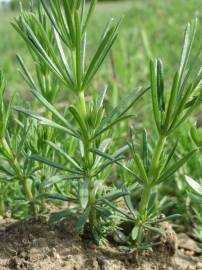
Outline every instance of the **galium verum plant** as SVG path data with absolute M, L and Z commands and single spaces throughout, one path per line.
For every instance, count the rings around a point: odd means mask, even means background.
M 151 60 L 150 65 L 150 75 L 151 87 L 152 105 L 156 127 L 158 134 L 158 139 L 150 156 L 149 152 L 146 133 L 144 133 L 143 140 L 142 152 L 141 156 L 138 154 L 134 142 L 131 147 L 138 174 L 138 181 L 140 181 L 143 186 L 143 191 L 139 207 L 137 227 L 133 231 L 133 240 L 139 241 L 142 236 L 142 230 L 148 226 L 147 222 L 151 222 L 154 217 L 151 212 L 152 207 L 148 208 L 152 193 L 152 191 L 161 183 L 167 182 L 176 171 L 196 153 L 197 149 L 194 149 L 172 165 L 170 162 L 175 152 L 177 145 L 176 143 L 170 153 L 165 152 L 166 145 L 169 138 L 179 126 L 181 126 L 201 102 L 201 86 L 202 72 L 201 67 L 197 73 L 193 72 L 198 54 L 197 54 L 190 63 L 190 55 L 195 36 L 197 24 L 197 18 L 192 24 L 188 24 L 185 33 L 184 41 L 179 68 L 175 74 L 170 94 L 166 100 L 165 95 L 165 90 L 162 64 L 160 60 Z
M 27 138 L 30 125 L 29 121 L 25 119 L 21 123 L 19 119 L 14 119 L 12 112 L 13 98 L 6 104 L 4 97 L 6 86 L 2 73 L 0 75 L 0 116 L 1 120 L 0 143 L 0 156 L 1 160 L 0 173 L 2 191 L 6 190 L 5 186 L 11 185 L 15 186 L 16 181 L 21 190 L 23 195 L 20 196 L 20 200 L 29 205 L 31 210 L 32 217 L 36 218 L 37 216 L 39 200 L 37 201 L 35 197 L 36 194 L 32 191 L 34 190 L 32 181 L 35 179 L 35 174 L 40 168 L 35 166 L 33 160 L 30 159 L 31 154 L 31 150 L 27 146 Z M 5 214 L 6 209 L 4 203 L 4 194 L 1 193 L 1 213 Z M 11 124 L 15 126 L 15 131 L 11 128 Z M 16 193 L 16 198 L 20 195 Z
M 86 56 L 87 42 L 86 34 L 89 22 L 92 15 L 96 2 L 95 0 L 91 1 L 86 15 L 85 10 L 85 0 L 79 1 L 74 0 L 70 1 L 61 0 L 47 1 L 41 0 L 40 4 L 45 16 L 49 19 L 50 26 L 54 35 L 54 42 L 49 42 L 49 37 L 45 29 L 42 21 L 32 12 L 31 13 L 23 12 L 13 25 L 21 35 L 25 41 L 32 54 L 56 77 L 58 81 L 68 92 L 67 101 L 71 104 L 73 103 L 68 98 L 72 94 L 76 101 L 75 105 L 70 105 L 67 109 L 67 113 L 63 115 L 49 99 L 44 95 L 45 91 L 40 91 L 26 67 L 23 61 L 19 57 L 23 76 L 31 88 L 31 92 L 43 107 L 44 106 L 51 115 L 51 119 L 32 112 L 22 108 L 16 107 L 17 110 L 26 114 L 26 115 L 38 120 L 40 124 L 60 130 L 66 134 L 66 139 L 74 138 L 77 142 L 77 153 L 73 158 L 59 146 L 56 142 L 50 141 L 46 142 L 58 153 L 65 159 L 65 165 L 59 163 L 37 155 L 32 156 L 33 160 L 53 167 L 66 173 L 66 177 L 52 177 L 52 185 L 66 179 L 76 182 L 76 195 L 74 192 L 74 197 L 67 196 L 61 200 L 73 201 L 78 203 L 77 211 L 81 214 L 77 224 L 77 229 L 81 230 L 85 224 L 89 221 L 91 231 L 95 239 L 99 241 L 99 225 L 101 220 L 106 219 L 110 216 L 110 212 L 102 210 L 103 202 L 101 199 L 105 182 L 100 179 L 101 173 L 111 164 L 122 159 L 122 154 L 126 147 L 119 149 L 111 155 L 111 160 L 106 160 L 104 153 L 108 151 L 109 145 L 112 140 L 108 135 L 111 128 L 115 125 L 132 116 L 125 114 L 132 106 L 148 89 L 137 88 L 129 92 L 111 112 L 105 115 L 104 100 L 107 88 L 105 86 L 104 90 L 91 101 L 87 103 L 85 95 L 94 77 L 97 73 L 115 41 L 117 37 L 120 22 L 114 25 L 111 19 L 101 35 L 98 47 L 89 64 L 87 64 Z M 108 198 L 115 199 L 121 197 L 124 193 L 119 190 L 111 194 L 105 194 Z M 65 211 L 66 216 L 71 210 Z M 47 183 L 50 187 L 50 178 Z M 61 194 L 56 197 L 61 199 Z
M 159 217 L 161 206 L 157 204 L 158 188 L 160 184 L 165 184 L 172 178 L 173 174 L 179 170 L 197 151 L 195 148 L 173 164 L 171 162 L 177 147 L 177 141 L 169 152 L 165 150 L 171 136 L 177 128 L 181 126 L 201 102 L 202 92 L 201 94 L 202 87 L 201 83 L 202 75 L 201 67 L 195 74 L 196 60 L 200 52 L 200 49 L 190 62 L 190 55 L 195 36 L 197 24 L 197 18 L 192 24 L 188 24 L 186 29 L 179 67 L 175 74 L 170 92 L 168 96 L 166 95 L 164 82 L 163 67 L 161 60 L 157 59 L 150 61 L 150 74 L 151 90 L 152 108 L 158 137 L 154 145 L 149 145 L 147 131 L 143 129 L 142 143 L 140 151 L 136 141 L 134 129 L 131 129 L 131 139 L 130 148 L 133 162 L 133 166 L 127 167 L 120 164 L 122 168 L 132 175 L 137 182 L 142 186 L 142 192 L 138 210 L 134 209 L 132 198 L 128 195 L 123 196 L 128 209 L 127 213 L 110 202 L 105 201 L 111 207 L 123 215 L 125 220 L 134 224 L 131 234 L 131 243 L 135 248 L 142 249 L 152 247 L 151 238 L 148 243 L 144 241 L 144 236 L 146 231 L 162 233 L 155 225 L 170 218 L 175 218 L 176 215 L 164 218 Z M 123 189 L 127 192 L 126 188 Z

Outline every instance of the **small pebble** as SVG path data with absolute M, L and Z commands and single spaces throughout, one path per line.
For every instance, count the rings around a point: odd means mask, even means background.
M 67 255 L 66 258 L 65 256 L 63 260 L 67 261 L 72 259 L 72 255 Z
M 67 266 L 66 262 L 62 262 L 61 265 L 61 267 L 63 267 Z
M 194 255 L 194 251 L 190 250 L 186 250 L 188 251 L 184 251 L 184 254 L 188 256 L 193 256 Z

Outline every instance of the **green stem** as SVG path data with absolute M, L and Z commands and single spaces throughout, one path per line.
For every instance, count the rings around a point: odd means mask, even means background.
M 151 164 L 149 172 L 149 183 L 145 184 L 143 188 L 143 191 L 139 207 L 139 220 L 137 225 L 138 227 L 138 234 L 136 242 L 138 245 L 141 241 L 142 236 L 143 232 L 143 225 L 147 218 L 147 214 L 148 206 L 152 192 L 152 185 L 153 181 L 157 178 L 160 172 L 160 166 L 159 168 L 160 163 L 160 159 L 166 142 L 166 137 L 164 137 L 160 136 L 159 138 L 153 154 L 153 158 Z
M 84 91 L 80 91 L 82 92 L 79 92 L 78 99 L 79 108 L 82 116 L 85 118 L 87 114 L 86 105 Z
M 24 192 L 27 198 L 30 202 L 30 204 L 32 211 L 33 216 L 36 220 L 37 216 L 37 211 L 34 201 L 33 195 L 29 187 L 28 180 L 28 179 L 23 177 L 21 178 Z
M 90 212 L 89 220 L 91 229 L 95 228 L 97 225 L 97 218 L 95 204 L 96 206 L 96 197 L 94 183 L 94 179 L 90 176 L 87 177 L 87 178 L 89 182 L 88 184 L 89 198 L 88 207 L 89 205 L 91 209 Z M 89 173 L 91 169 L 91 158 L 90 154 L 91 154 L 89 151 L 90 141 L 83 141 L 84 147 L 84 155 L 85 163 L 86 175 L 90 175 Z M 78 99 L 79 109 L 82 117 L 85 119 L 87 114 L 85 98 L 84 91 L 80 91 L 82 92 L 79 92 Z
M 45 201 L 46 203 L 45 196 L 46 190 L 43 186 L 40 190 L 41 200 L 41 208 L 43 211 L 46 207 L 45 206 Z M 44 173 L 45 169 L 45 165 L 44 165 L 41 171 L 41 183 L 43 183 L 45 179 L 45 171 Z
M 89 206 L 91 207 L 89 219 L 91 229 L 95 228 L 97 225 L 97 218 L 95 205 L 96 203 L 96 198 L 95 193 L 94 182 L 93 178 L 90 178 L 89 181 Z

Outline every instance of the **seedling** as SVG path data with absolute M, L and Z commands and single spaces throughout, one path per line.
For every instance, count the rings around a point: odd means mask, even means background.
M 161 230 L 154 226 L 162 221 L 169 219 L 169 218 L 159 218 L 161 207 L 155 207 L 158 188 L 159 184 L 164 184 L 170 180 L 173 174 L 179 170 L 197 151 L 195 148 L 173 164 L 170 164 L 177 146 L 177 141 L 169 153 L 166 152 L 167 141 L 169 141 L 170 137 L 178 127 L 182 125 L 183 123 L 200 104 L 202 95 L 201 90 L 201 85 L 202 73 L 200 68 L 197 74 L 192 73 L 197 55 L 195 56 L 193 61 L 189 64 L 190 53 L 194 40 L 197 23 L 197 19 L 190 25 L 189 23 L 186 29 L 184 41 L 179 68 L 175 74 L 169 97 L 165 99 L 165 92 L 163 70 L 162 62 L 159 59 L 150 61 L 150 76 L 152 104 L 153 113 L 158 135 L 157 142 L 149 147 L 147 131 L 143 130 L 141 151 L 140 155 L 136 142 L 134 129 L 131 129 L 131 139 L 130 148 L 134 165 L 132 170 L 121 165 L 126 170 L 132 174 L 135 179 L 142 187 L 141 199 L 139 204 L 138 211 L 135 211 L 131 199 L 127 196 L 125 200 L 129 210 L 130 215 L 121 211 L 130 224 L 133 219 L 134 225 L 131 235 L 132 241 L 137 249 L 145 248 L 145 243 L 142 244 L 145 231 L 149 231 L 161 233 Z M 120 212 L 120 208 L 116 210 Z M 150 247 L 153 245 L 150 242 Z M 175 215 L 170 218 L 176 217 Z
M 185 33 L 184 43 L 179 68 L 175 74 L 169 98 L 165 101 L 163 70 L 162 64 L 160 60 L 155 60 L 150 62 L 150 74 L 151 86 L 152 104 L 154 116 L 159 138 L 150 157 L 146 132 L 144 131 L 143 135 L 142 152 L 140 157 L 135 147 L 135 142 L 132 143 L 131 150 L 137 169 L 137 179 L 143 184 L 143 191 L 138 213 L 138 225 L 133 232 L 133 240 L 139 242 L 142 237 L 142 232 L 148 221 L 151 221 L 151 207 L 149 207 L 149 201 L 151 200 L 152 190 L 160 184 L 167 182 L 176 171 L 182 166 L 196 153 L 197 149 L 192 150 L 181 159 L 170 165 L 170 162 L 175 152 L 177 145 L 177 143 L 169 154 L 165 153 L 166 142 L 169 140 L 169 136 L 186 120 L 201 102 L 201 85 L 202 73 L 200 69 L 196 75 L 192 73 L 197 55 L 189 65 L 189 58 L 196 31 L 197 24 L 197 20 L 195 20 L 192 25 L 188 24 Z

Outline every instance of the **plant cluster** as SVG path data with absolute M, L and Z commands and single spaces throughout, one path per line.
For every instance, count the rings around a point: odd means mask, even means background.
M 110 90 L 106 85 L 101 91 L 91 90 L 92 83 L 116 40 L 121 22 L 115 23 L 110 19 L 100 36 L 95 52 L 89 51 L 88 36 L 88 29 L 96 4 L 96 0 L 92 0 L 89 5 L 85 5 L 85 0 L 40 0 L 38 8 L 28 11 L 22 10 L 20 15 L 12 25 L 23 39 L 33 60 L 34 71 L 30 72 L 21 57 L 17 56 L 22 77 L 27 83 L 34 98 L 34 104 L 13 106 L 13 98 L 7 106 L 4 96 L 5 84 L 2 74 L 0 80 L 0 155 L 2 162 L 0 168 L 0 213 L 4 216 L 9 208 L 14 217 L 32 217 L 36 219 L 43 215 L 47 216 L 47 210 L 50 205 L 55 203 L 61 210 L 50 215 L 50 222 L 72 217 L 76 221 L 75 230 L 86 232 L 99 244 L 106 240 L 109 234 L 116 231 L 124 249 L 147 249 L 156 244 L 162 231 L 158 225 L 163 221 L 178 217 L 177 213 L 166 217 L 161 215 L 167 205 L 166 200 L 159 200 L 159 187 L 167 184 L 185 163 L 197 153 L 198 146 L 174 160 L 178 141 L 170 148 L 172 135 L 185 122 L 201 103 L 202 97 L 201 88 L 202 70 L 197 70 L 196 62 L 198 54 L 192 58 L 190 56 L 196 32 L 197 20 L 187 26 L 179 66 L 174 75 L 171 87 L 165 86 L 162 61 L 158 59 L 150 60 L 150 80 L 145 87 L 137 87 L 130 91 L 109 111 L 106 105 L 106 99 Z M 117 137 L 121 137 L 120 133 L 116 134 L 120 129 L 122 124 L 134 120 L 134 115 L 128 112 L 143 96 L 151 92 L 151 101 L 156 131 L 152 136 L 157 138 L 155 142 L 151 140 L 148 132 L 143 128 L 141 143 L 137 142 L 136 134 L 140 132 L 131 127 L 128 143 L 124 145 L 113 144 Z M 137 190 L 141 190 L 141 198 L 139 203 L 133 198 Z M 62 93 L 65 103 L 61 108 L 57 105 Z M 124 230 L 124 224 L 129 224 L 130 230 Z M 12 199 L 19 202 L 15 208 Z M 8 201 L 15 192 L 15 197 Z

